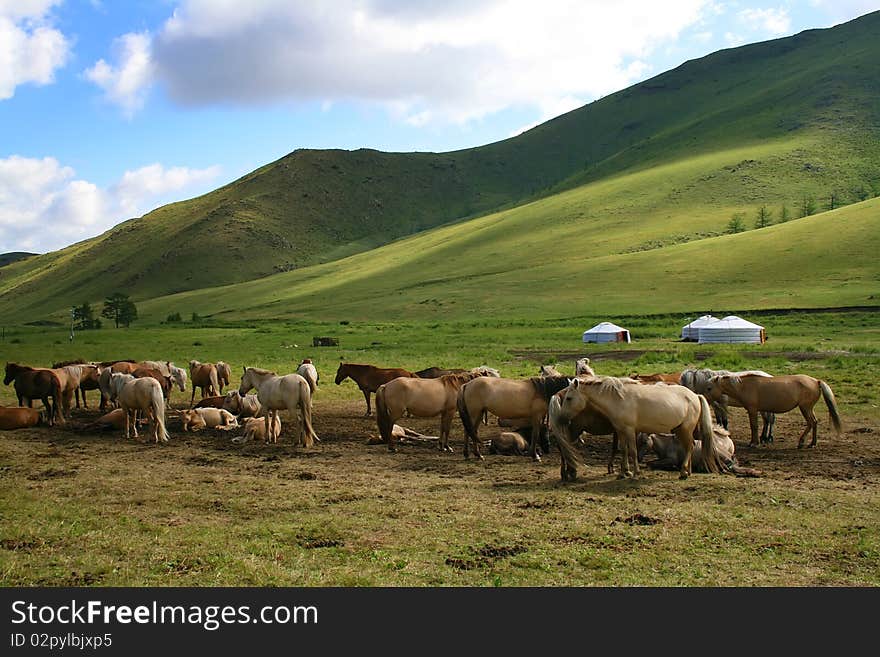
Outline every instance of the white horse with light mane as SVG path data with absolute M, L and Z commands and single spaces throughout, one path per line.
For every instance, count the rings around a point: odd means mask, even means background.
M 299 444 L 310 447 L 319 439 L 313 429 L 311 417 L 311 393 L 308 382 L 300 375 L 295 373 L 279 376 L 274 372 L 260 368 L 244 367 L 242 379 L 239 389 L 239 394 L 244 395 L 251 389 L 257 389 L 257 396 L 264 414 L 265 435 L 271 436 L 270 423 L 280 410 L 287 409 L 292 419 L 297 417 L 296 409 L 299 408 L 301 419 Z
M 170 437 L 165 424 L 165 400 L 161 386 L 157 380 L 151 377 L 137 378 L 129 374 L 113 373 L 110 378 L 111 399 L 117 400 L 125 416 L 125 437 L 138 438 L 136 420 L 138 411 L 143 411 L 150 421 L 151 427 L 151 434 L 155 442 L 167 442 Z

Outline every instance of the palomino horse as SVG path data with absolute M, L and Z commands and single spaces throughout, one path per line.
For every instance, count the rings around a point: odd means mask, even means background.
M 153 369 L 157 370 L 163 375 L 171 378 L 173 382 L 177 385 L 181 392 L 185 392 L 187 383 L 187 372 L 182 368 L 175 366 L 173 362 L 167 361 L 148 361 L 141 361 L 140 365 L 149 369 Z
M 685 455 L 674 434 L 639 433 L 637 437 L 638 460 L 641 462 L 648 451 L 653 451 L 658 458 L 647 463 L 651 469 L 679 470 Z M 739 476 L 761 476 L 760 471 L 754 469 L 741 466 L 737 463 L 735 453 L 735 446 L 729 432 L 718 424 L 713 424 L 712 438 L 722 472 L 729 473 Z M 708 472 L 703 457 L 702 450 L 703 439 L 694 441 L 694 450 L 692 456 L 692 472 Z
M 418 378 L 413 372 L 400 368 L 380 368 L 366 364 L 341 363 L 337 371 L 335 382 L 339 386 L 346 378 L 350 378 L 357 384 L 364 396 L 367 408 L 365 415 L 368 416 L 372 414 L 370 394 L 376 392 L 380 386 L 398 377 L 409 377 Z
M 14 387 L 18 400 L 18 405 L 32 407 L 34 399 L 41 399 L 45 408 L 48 423 L 51 427 L 56 420 L 61 423 L 65 421 L 61 412 L 62 394 L 62 384 L 54 370 L 40 369 L 14 363 L 7 363 L 5 369 L 4 385 L 8 385 L 14 381 Z M 48 401 L 51 396 L 52 402 Z
M 562 411 L 562 403 L 565 393 L 565 389 L 552 396 L 548 406 L 548 422 L 550 430 L 557 438 L 557 443 L 563 456 L 561 460 L 560 477 L 562 481 L 574 481 L 577 477 L 577 469 L 576 464 L 580 462 L 580 458 L 574 453 L 574 444 L 584 432 L 595 436 L 612 435 L 612 448 L 607 467 L 608 474 L 612 474 L 614 470 L 613 462 L 618 449 L 618 436 L 608 418 L 601 414 L 593 405 L 588 403 L 578 414 L 572 417 L 564 417 Z
M 377 423 L 383 442 L 387 442 L 389 451 L 396 451 L 393 429 L 394 423 L 408 412 L 412 416 L 426 418 L 440 416 L 441 420 L 438 446 L 441 451 L 452 451 L 448 444 L 451 425 L 456 409 L 456 402 L 459 390 L 466 383 L 477 377 L 497 375 L 492 370 L 477 368 L 471 372 L 444 375 L 438 378 L 422 378 L 400 377 L 380 386 L 376 393 L 376 413 Z
M 554 365 L 542 365 L 539 372 L 540 376 L 555 376 L 553 377 L 563 376 Z
M 477 432 L 479 425 L 473 421 L 487 411 L 502 419 L 512 419 L 527 420 L 531 429 L 530 450 L 533 460 L 540 460 L 538 449 L 539 441 L 547 447 L 544 419 L 547 413 L 548 403 L 551 396 L 568 385 L 569 379 L 565 377 L 534 377 L 522 380 L 488 377 L 479 377 L 464 384 L 459 391 L 457 405 L 460 417 L 465 430 L 464 457 L 469 459 L 469 442 L 473 445 L 475 453 L 482 460 Z
M 681 374 L 679 383 L 699 394 L 707 395 L 709 381 L 713 376 L 726 375 L 737 375 L 741 376 L 749 374 L 767 377 L 773 376 L 761 370 L 753 370 L 734 372 L 727 370 L 695 369 L 686 369 Z M 728 406 L 741 406 L 736 400 L 730 400 L 727 395 L 721 395 L 717 401 L 709 400 L 710 404 L 715 411 L 716 421 L 722 425 L 725 429 L 729 429 L 729 415 Z M 760 440 L 764 443 L 773 442 L 773 428 L 775 424 L 775 414 L 767 412 L 761 412 L 763 423 Z
M 712 428 L 709 405 L 705 398 L 682 386 L 674 385 L 641 385 L 633 379 L 609 377 L 593 377 L 582 379 L 574 379 L 565 391 L 560 410 L 563 418 L 574 419 L 589 403 L 608 419 L 620 439 L 622 446 L 621 469 L 620 477 L 638 477 L 639 471 L 637 456 L 636 436 L 637 432 L 656 433 L 675 433 L 685 454 L 680 470 L 680 478 L 685 479 L 690 475 L 695 431 L 699 429 L 701 436 L 712 436 Z M 713 442 L 707 440 L 704 449 L 704 461 L 711 472 L 718 472 L 718 465 Z M 570 456 L 578 458 L 573 448 L 569 451 L 560 446 L 560 452 L 565 460 Z M 631 460 L 633 464 L 633 470 L 628 469 Z M 559 437 L 560 445 L 565 438 Z
M 301 416 L 301 426 L 299 443 L 309 448 L 319 439 L 313 429 L 311 417 L 311 395 L 308 383 L 303 377 L 295 373 L 279 376 L 268 370 L 252 367 L 244 367 L 239 394 L 244 395 L 251 389 L 257 389 L 257 396 L 264 414 L 265 435 L 271 435 L 269 428 L 280 410 L 286 409 L 292 418 L 296 418 L 296 410 L 298 406 Z
M 218 396 L 220 389 L 216 365 L 209 363 L 201 363 L 195 359 L 188 362 L 192 387 L 191 406 L 193 406 L 196 386 L 201 389 L 201 397 L 212 396 Z
M 232 438 L 232 442 L 238 444 L 243 444 L 255 439 L 264 441 L 277 443 L 278 438 L 281 432 L 281 421 L 280 416 L 276 415 L 273 419 L 273 423 L 271 435 L 267 438 L 265 431 L 265 425 L 264 418 L 260 417 L 254 417 L 246 419 L 243 425 L 244 433 L 243 435 Z
M 318 371 L 310 359 L 303 359 L 296 371 L 296 373 L 301 375 L 309 383 L 310 391 L 313 396 L 318 385 L 319 378 Z
M 113 373 L 110 378 L 111 398 L 117 400 L 125 416 L 125 437 L 138 439 L 137 424 L 137 412 L 141 410 L 150 421 L 152 437 L 156 443 L 168 441 L 170 437 L 165 424 L 165 401 L 160 384 L 157 380 L 151 377 L 136 378 L 131 374 Z
M 723 395 L 727 395 L 745 408 L 749 416 L 751 435 L 750 447 L 758 446 L 757 421 L 757 413 L 762 412 L 783 413 L 799 408 L 807 424 L 798 441 L 798 448 L 802 448 L 806 434 L 812 430 L 812 439 L 809 447 L 816 446 L 818 421 L 813 409 L 821 396 L 825 401 L 835 433 L 839 436 L 842 430 L 841 421 L 833 392 L 826 382 L 807 375 L 788 375 L 773 377 L 767 377 L 755 374 L 719 375 L 711 378 L 707 386 L 707 395 L 710 399 L 717 400 Z
M 259 401 L 256 394 L 241 395 L 238 390 L 235 389 L 228 392 L 222 399 L 222 408 L 241 418 L 259 417 L 261 409 Z M 200 408 L 197 404 L 196 408 Z
M 77 409 L 81 408 L 80 397 L 82 397 L 82 407 L 88 408 L 86 396 L 86 390 L 99 390 L 99 383 L 100 367 L 94 363 L 87 363 L 81 359 L 66 361 L 54 363 L 51 368 L 55 369 L 64 368 L 70 366 L 81 366 L 77 375 L 79 380 L 79 384 L 75 391 L 75 400 Z
M 139 366 L 132 360 L 121 360 L 119 361 L 105 361 L 97 364 L 99 371 L 98 380 L 101 396 L 100 409 L 105 411 L 111 400 L 110 378 L 113 373 L 124 373 L 129 374 Z
M 217 375 L 219 386 L 219 394 L 223 395 L 223 388 L 230 385 L 231 375 L 231 369 L 229 365 L 223 361 L 218 361 L 215 366 L 217 371 Z
M 590 365 L 590 359 L 586 357 L 576 360 L 575 372 L 575 376 L 595 376 L 595 372 Z

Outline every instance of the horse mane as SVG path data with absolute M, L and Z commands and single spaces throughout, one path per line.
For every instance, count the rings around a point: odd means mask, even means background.
M 439 379 L 445 386 L 451 387 L 456 390 L 460 388 L 465 383 L 481 376 L 481 374 L 476 372 L 466 372 L 462 373 L 453 373 L 440 376 Z
M 537 393 L 546 399 L 550 399 L 555 394 L 569 386 L 571 382 L 571 377 L 561 376 L 529 377 L 531 382 Z
M 622 398 L 624 395 L 623 385 L 641 385 L 639 381 L 625 377 L 598 376 L 587 379 L 579 378 L 580 385 L 585 385 L 598 386 L 600 391 L 614 394 Z
M 266 375 L 266 374 L 270 375 L 277 376 L 276 372 L 268 370 L 263 368 L 255 367 L 249 367 L 250 370 L 259 375 Z
M 89 364 L 84 359 L 80 358 L 72 360 L 58 362 L 53 364 L 51 368 L 55 369 L 72 365 L 80 365 Z
M 136 363 L 135 359 L 119 359 L 115 360 L 105 361 L 95 364 L 102 368 L 110 367 L 114 364 L 123 362 L 128 363 Z

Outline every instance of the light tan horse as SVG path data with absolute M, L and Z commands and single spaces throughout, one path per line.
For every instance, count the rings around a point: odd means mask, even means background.
M 157 370 L 163 375 L 171 378 L 173 382 L 177 384 L 181 392 L 185 392 L 187 381 L 187 372 L 182 368 L 175 366 L 173 362 L 167 361 L 156 361 L 149 360 L 145 361 L 141 361 L 140 365 L 146 368 Z
M 257 389 L 257 396 L 264 414 L 265 432 L 267 436 L 271 435 L 269 428 L 280 410 L 286 409 L 292 418 L 297 418 L 297 407 L 301 416 L 299 444 L 310 447 L 319 439 L 313 429 L 311 415 L 311 395 L 308 383 L 303 377 L 295 373 L 279 376 L 268 370 L 252 367 L 244 367 L 242 379 L 239 389 L 239 394 L 244 395 L 251 389 Z
M 223 394 L 223 387 L 230 385 L 231 375 L 231 369 L 229 365 L 223 361 L 218 361 L 215 366 L 217 371 L 217 375 L 219 386 L 219 390 L 218 394 Z
M 641 462 L 648 451 L 652 451 L 658 458 L 647 463 L 650 468 L 655 469 L 678 470 L 685 455 L 674 434 L 639 433 L 637 437 L 638 459 Z M 752 468 L 743 467 L 737 463 L 735 453 L 735 445 L 728 430 L 717 424 L 713 424 L 713 433 L 711 437 L 723 472 L 741 476 L 760 476 L 761 472 Z M 695 440 L 692 458 L 692 466 L 693 472 L 708 472 L 703 457 L 702 446 L 706 438 L 705 436 L 700 440 Z
M 590 364 L 590 359 L 586 357 L 576 360 L 575 369 L 575 376 L 595 376 L 596 374 Z
M 825 401 L 835 433 L 839 436 L 842 430 L 842 424 L 834 395 L 830 387 L 823 381 L 807 375 L 788 375 L 769 377 L 752 374 L 744 375 L 720 375 L 712 377 L 707 384 L 707 396 L 715 401 L 725 394 L 743 406 L 748 413 L 751 431 L 750 447 L 758 446 L 757 418 L 758 412 L 785 413 L 796 408 L 800 410 L 807 424 L 798 441 L 798 448 L 802 448 L 806 436 L 812 429 L 812 439 L 809 447 L 816 446 L 818 421 L 813 409 L 821 396 Z
M 557 438 L 557 444 L 563 456 L 561 460 L 560 477 L 562 481 L 574 481 L 577 477 L 577 464 L 581 462 L 580 458 L 574 451 L 574 443 L 578 442 L 582 432 L 597 436 L 608 435 L 613 435 L 611 453 L 607 466 L 608 475 L 614 472 L 613 462 L 618 448 L 618 437 L 611 422 L 591 404 L 587 403 L 581 411 L 573 417 L 565 417 L 562 412 L 562 401 L 565 394 L 564 390 L 552 396 L 548 408 L 548 423 L 551 431 Z
M 244 435 L 233 437 L 232 442 L 236 444 L 241 444 L 256 440 L 276 443 L 281 432 L 281 418 L 276 414 L 272 421 L 273 422 L 272 431 L 267 440 L 265 429 L 265 422 L 263 417 L 254 417 L 246 419 L 243 425 L 244 431 Z
M 296 371 L 296 373 L 301 375 L 309 384 L 312 395 L 313 396 L 318 386 L 319 378 L 318 371 L 310 359 L 303 359 Z
M 261 409 L 259 401 L 256 394 L 241 395 L 238 390 L 230 390 L 222 399 L 222 408 L 232 413 L 240 418 L 246 418 L 257 417 L 261 415 Z
M 448 444 L 452 421 L 456 410 L 456 403 L 459 390 L 466 383 L 478 377 L 492 375 L 488 370 L 478 368 L 470 372 L 444 375 L 438 378 L 420 378 L 398 377 L 380 386 L 376 393 L 376 411 L 377 425 L 383 441 L 387 443 L 389 451 L 396 451 L 395 438 L 393 431 L 394 423 L 408 412 L 412 416 L 425 418 L 440 416 L 441 420 L 438 447 L 441 451 L 452 451 Z
M 474 418 L 479 419 L 486 410 L 501 419 L 515 419 L 527 421 L 531 429 L 530 450 L 533 459 L 539 461 L 538 444 L 543 443 L 545 451 L 548 445 L 544 423 L 550 397 L 561 389 L 567 386 L 569 381 L 566 377 L 534 377 L 523 380 L 489 377 L 478 377 L 464 384 L 459 391 L 457 405 L 460 417 L 465 430 L 464 457 L 469 459 L 469 442 L 473 446 L 476 456 L 482 460 L 478 435 L 479 424 L 474 422 Z
M 136 378 L 130 374 L 112 373 L 110 381 L 111 395 L 113 399 L 118 400 L 119 404 L 125 415 L 125 437 L 138 439 L 137 426 L 137 411 L 143 411 L 151 423 L 151 432 L 154 442 L 168 442 L 170 437 L 165 424 L 165 401 L 161 386 L 157 380 L 151 377 Z
M 618 436 L 622 445 L 621 470 L 619 477 L 639 477 L 636 438 L 637 432 L 654 433 L 675 433 L 685 454 L 680 470 L 680 478 L 685 479 L 690 475 L 695 431 L 707 436 L 712 435 L 711 411 L 705 398 L 680 385 L 642 385 L 633 379 L 609 377 L 591 377 L 580 379 L 574 379 L 565 391 L 560 410 L 563 418 L 573 419 L 589 404 L 608 419 Z M 704 451 L 707 467 L 713 472 L 718 472 L 717 455 L 714 451 L 712 441 L 707 441 Z M 560 451 L 566 459 L 570 455 L 561 447 Z M 632 460 L 633 470 L 628 469 Z
M 191 407 L 194 403 L 194 399 L 196 387 L 201 388 L 201 397 L 212 396 L 219 396 L 220 389 L 216 365 L 209 363 L 202 363 L 196 360 L 189 360 L 190 377 L 192 385 Z

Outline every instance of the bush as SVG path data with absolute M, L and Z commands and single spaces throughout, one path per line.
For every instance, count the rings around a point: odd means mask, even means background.
M 166 318 L 166 322 L 169 323 L 181 322 L 182 320 L 181 314 L 178 312 L 169 314 Z

